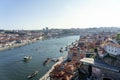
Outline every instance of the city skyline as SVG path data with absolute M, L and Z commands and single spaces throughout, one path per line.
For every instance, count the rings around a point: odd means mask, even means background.
M 119 21 L 120 19 L 120 15 L 119 17 L 120 11 L 119 12 L 120 6 L 119 4 L 120 2 L 119 0 L 83 0 L 85 1 L 81 0 L 35 0 L 37 1 L 31 0 L 22 0 L 18 1 L 14 0 L 1 0 L 0 3 L 0 29 L 23 29 L 32 30 L 43 29 L 44 27 L 55 28 L 80 28 L 99 27 L 114 27 L 112 26 L 119 27 L 120 25 Z

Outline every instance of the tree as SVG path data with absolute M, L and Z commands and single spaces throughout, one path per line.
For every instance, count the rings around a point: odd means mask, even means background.
M 95 47 L 94 51 L 96 54 L 96 55 L 95 59 L 99 59 L 98 49 L 96 48 Z
M 116 37 L 117 40 L 120 40 L 120 33 L 118 33 Z

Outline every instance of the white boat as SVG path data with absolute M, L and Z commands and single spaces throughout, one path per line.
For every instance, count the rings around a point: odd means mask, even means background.
M 25 55 L 24 60 L 29 60 L 33 58 L 30 56 L 26 56 Z

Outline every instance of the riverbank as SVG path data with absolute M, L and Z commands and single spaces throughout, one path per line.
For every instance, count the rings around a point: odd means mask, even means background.
M 50 80 L 49 77 L 50 72 L 54 69 L 54 65 L 55 67 L 58 63 L 59 64 L 63 62 L 65 58 L 64 57 L 60 57 L 58 62 L 54 64 L 50 70 L 42 77 L 38 80 Z
M 9 46 L 2 47 L 1 46 L 0 51 L 8 50 L 14 48 L 20 47 L 25 45 L 33 43 L 43 39 L 42 37 L 41 39 L 37 40 L 25 41 L 21 43 L 17 43 L 13 45 Z
M 15 43 L 15 44 L 3 47 L 0 47 L 0 51 L 9 50 L 10 49 L 19 47 L 29 44 L 36 42 L 40 40 L 45 40 L 50 38 L 40 37 L 39 39 L 35 39 L 30 41 L 31 40 L 20 42 L 22 43 Z M 60 36 L 59 38 L 62 38 L 67 36 Z M 59 37 L 55 37 L 57 38 Z

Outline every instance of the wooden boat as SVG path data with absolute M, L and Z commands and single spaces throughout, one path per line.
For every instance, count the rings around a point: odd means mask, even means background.
M 58 51 L 61 53 L 63 53 L 63 48 L 62 48 Z
M 50 61 L 57 62 L 60 60 L 58 59 L 53 59 Z
M 50 62 L 51 60 L 51 58 L 47 58 L 43 63 L 44 65 Z
M 30 79 L 34 77 L 38 74 L 39 71 L 35 71 L 35 72 L 31 74 L 26 78 Z

